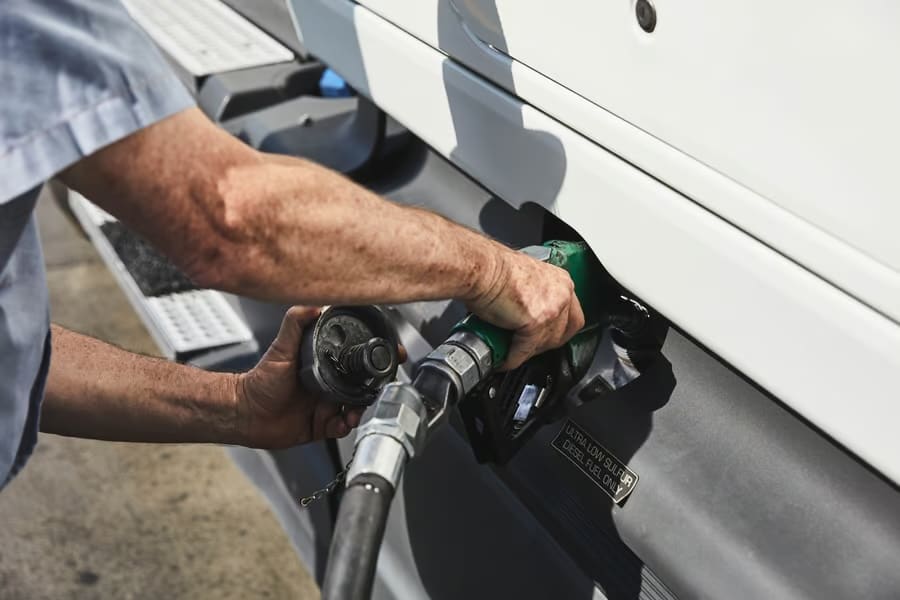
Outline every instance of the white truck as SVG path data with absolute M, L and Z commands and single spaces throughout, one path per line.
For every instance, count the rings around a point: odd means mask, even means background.
M 375 598 L 896 598 L 900 592 L 900 253 L 900 187 L 894 146 L 900 135 L 900 5 L 872 2 L 715 2 L 711 0 L 560 0 L 551 4 L 515 0 L 311 0 L 202 2 L 128 0 L 133 13 L 174 61 L 207 113 L 248 143 L 263 149 L 302 155 L 338 169 L 394 201 L 421 205 L 518 247 L 558 238 L 585 240 L 619 287 L 665 324 L 658 361 L 627 385 L 570 399 L 504 464 L 478 465 L 461 424 L 444 429 L 409 467 L 392 509 L 378 564 Z M 302 510 L 295 498 L 329 482 L 349 458 L 353 440 L 271 452 L 234 449 L 233 455 L 270 499 L 303 560 L 321 579 L 340 493 Z M 280 319 L 280 307 L 216 295 L 212 303 L 232 321 L 233 338 L 174 348 L 174 327 L 159 324 L 180 310 L 153 308 L 164 301 L 177 307 L 184 292 L 146 298 L 106 248 L 143 317 L 170 355 L 214 368 L 233 368 L 251 361 Z M 465 310 L 451 303 L 421 303 L 393 308 L 413 363 L 444 338 Z M 554 443 L 568 424 L 637 478 L 625 502 L 610 497 L 594 475 Z M 98 217 L 75 198 L 75 211 L 101 246 Z M 235 52 L 237 30 L 259 54 Z

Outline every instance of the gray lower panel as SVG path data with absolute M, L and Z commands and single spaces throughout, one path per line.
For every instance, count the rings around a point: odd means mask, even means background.
M 610 598 L 665 598 L 664 584 L 682 598 L 898 598 L 900 578 L 900 491 L 676 331 L 670 331 L 664 350 L 665 359 L 624 389 L 570 411 L 569 417 L 639 475 L 639 483 L 623 507 L 614 505 L 596 484 L 550 445 L 563 423 L 547 425 L 500 474 L 552 532 L 573 558 L 602 585 Z M 656 575 L 649 575 L 641 563 L 651 567 Z
M 510 491 L 498 483 L 490 469 L 476 464 L 465 440 L 452 429 L 445 429 L 432 442 L 423 456 L 409 465 L 402 491 L 405 502 L 405 524 L 414 558 L 414 566 L 430 598 L 434 600 L 515 598 L 535 600 L 553 598 L 588 600 L 595 594 L 593 581 Z
M 261 489 L 289 538 L 307 567 L 321 579 L 320 573 L 324 566 L 324 559 L 327 554 L 327 542 L 331 534 L 331 519 L 327 504 L 318 505 L 302 511 L 298 509 L 297 500 L 301 493 L 295 487 L 296 478 L 287 479 L 278 461 L 278 454 L 236 446 L 228 448 L 229 454 L 254 485 Z M 328 464 L 316 461 L 317 457 L 307 455 L 324 451 L 324 443 L 309 444 L 303 452 L 290 451 L 292 455 L 307 462 L 311 466 Z M 307 468 L 294 470 L 291 475 L 311 482 L 316 481 L 316 474 Z M 332 474 L 327 474 L 322 481 L 326 481 Z

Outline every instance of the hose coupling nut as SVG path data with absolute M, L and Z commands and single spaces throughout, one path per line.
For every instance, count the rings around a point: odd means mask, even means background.
M 407 383 L 393 382 L 384 387 L 375 405 L 373 416 L 359 430 L 356 443 L 357 447 L 366 436 L 379 435 L 393 438 L 402 445 L 409 458 L 414 457 L 424 446 L 427 429 L 427 416 L 425 404 L 419 392 L 411 385 Z
M 434 368 L 445 372 L 451 377 L 458 389 L 458 397 L 462 398 L 467 394 L 490 373 L 492 365 L 491 349 L 479 336 L 467 331 L 458 331 L 429 354 L 421 364 L 420 368 Z

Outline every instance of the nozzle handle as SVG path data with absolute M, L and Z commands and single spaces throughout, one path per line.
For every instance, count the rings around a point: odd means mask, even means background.
M 537 259 L 559 267 L 569 272 L 575 286 L 575 291 L 586 317 L 585 329 L 596 324 L 596 311 L 592 308 L 596 305 L 601 279 L 602 268 L 585 242 L 578 242 L 554 240 L 541 245 L 524 248 L 523 252 Z M 453 331 L 467 331 L 479 336 L 492 350 L 492 365 L 496 368 L 506 360 L 511 344 L 513 332 L 489 323 L 473 314 L 469 314 L 454 327 Z
M 485 342 L 491 350 L 492 364 L 495 368 L 503 363 L 508 355 L 513 335 L 512 331 L 501 328 L 488 322 L 473 314 L 469 314 L 453 328 L 453 332 L 465 331 L 475 334 Z

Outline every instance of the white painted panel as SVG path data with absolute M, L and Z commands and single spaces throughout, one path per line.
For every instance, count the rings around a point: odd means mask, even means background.
M 900 3 L 870 0 L 790 1 L 657 0 L 658 26 L 651 35 L 638 28 L 631 1 L 561 0 L 551 4 L 513 0 L 455 0 L 456 8 L 475 35 L 550 78 L 744 184 L 793 213 L 830 232 L 894 269 L 900 270 L 900 238 L 894 231 L 900 220 L 900 179 L 896 174 L 896 146 L 900 130 Z
M 613 275 L 715 352 L 819 426 L 894 481 L 900 481 L 900 441 L 894 426 L 900 416 L 900 327 L 723 220 L 541 112 L 498 90 L 366 9 L 336 0 L 293 0 L 306 45 L 418 135 L 497 194 L 517 204 L 528 201 L 543 203 L 580 231 Z
M 670 144 L 666 143 L 534 70 L 485 45 L 470 27 L 466 27 L 450 3 L 443 0 L 360 0 L 366 5 L 407 31 L 493 81 L 526 101 L 672 186 L 752 235 L 874 308 L 900 322 L 900 273 L 813 222 L 766 198 L 730 173 L 723 174 Z M 887 213 L 879 222 L 880 231 L 890 239 L 891 216 Z M 678 122 L 683 115 L 663 107 L 658 114 Z M 586 58 L 585 74 L 596 73 L 592 61 Z M 773 125 L 765 133 L 771 137 L 780 131 Z M 521 2 L 518 7 L 526 14 L 531 8 Z M 704 134 L 705 130 L 697 128 L 690 133 Z M 808 142 L 818 147 L 818 137 Z M 486 38 L 491 34 L 482 32 L 478 34 Z

